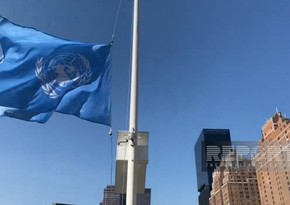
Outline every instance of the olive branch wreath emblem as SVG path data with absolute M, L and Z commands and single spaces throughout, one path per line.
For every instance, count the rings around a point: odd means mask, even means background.
M 43 57 L 39 58 L 38 58 L 35 64 L 36 69 L 35 70 L 35 74 L 37 78 L 41 80 L 42 86 L 41 86 L 44 93 L 48 95 L 50 98 L 54 99 L 58 97 L 61 93 L 61 92 L 64 88 L 64 87 L 54 83 L 48 82 L 47 77 L 48 77 L 46 72 L 45 71 L 45 67 L 47 66 L 43 65 L 46 63 Z M 76 55 L 80 61 L 81 61 L 83 66 L 80 70 L 84 71 L 78 76 L 71 80 L 69 81 L 73 81 L 76 83 L 70 88 L 74 88 L 83 85 L 87 83 L 91 80 L 92 76 L 92 73 L 89 60 L 83 56 L 79 54 L 76 54 Z M 57 90 L 61 90 L 58 93 Z

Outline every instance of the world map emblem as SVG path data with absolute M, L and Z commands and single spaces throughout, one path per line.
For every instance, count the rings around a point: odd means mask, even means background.
M 42 57 L 37 59 L 35 66 L 36 67 L 35 72 L 36 76 L 40 79 L 42 85 L 42 89 L 50 98 L 54 99 L 58 97 L 66 91 L 88 83 L 92 77 L 92 73 L 90 63 L 88 59 L 83 56 L 79 54 L 66 53 L 64 54 L 58 54 L 47 57 Z

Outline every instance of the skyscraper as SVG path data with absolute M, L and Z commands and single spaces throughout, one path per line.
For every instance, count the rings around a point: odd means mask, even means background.
M 103 201 L 99 204 L 102 205 L 119 205 L 126 204 L 125 201 L 125 196 L 121 194 L 116 193 L 115 190 L 115 186 L 107 186 L 104 190 Z
M 231 143 L 230 133 L 229 129 L 203 129 L 195 145 L 195 160 L 196 164 L 197 184 L 198 189 L 199 193 L 199 205 L 209 205 L 210 192 L 212 189 L 212 174 L 214 171 L 220 164 L 221 159 L 223 155 L 227 155 L 232 148 Z
M 290 119 L 283 116 L 280 112 L 276 112 L 274 116 L 269 119 L 262 128 L 262 137 L 259 143 L 259 149 L 257 154 L 255 158 L 254 158 L 257 174 L 261 203 L 263 205 L 273 204 L 286 205 L 290 204 L 290 150 L 289 143 L 290 123 Z
M 210 205 L 242 205 L 246 204 L 255 205 L 260 205 L 260 199 L 255 167 L 252 164 L 251 160 L 243 158 L 237 155 L 235 151 L 229 153 L 229 155 L 223 159 L 219 167 L 214 171 L 213 175 L 213 179 L 211 195 L 209 202 Z
M 54 203 L 51 205 L 72 205 L 74 204 L 70 204 L 60 203 Z
M 100 204 L 101 205 L 126 205 L 126 195 L 124 194 L 120 194 L 116 193 L 116 189 L 115 186 L 108 186 L 104 189 L 104 193 L 103 200 Z M 151 189 L 145 189 L 145 192 L 142 194 L 137 194 L 137 205 L 150 205 L 151 201 Z

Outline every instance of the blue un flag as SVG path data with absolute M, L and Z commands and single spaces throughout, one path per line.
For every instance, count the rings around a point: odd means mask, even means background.
M 43 123 L 47 121 L 55 111 L 66 114 L 74 115 L 86 120 L 106 125 L 110 125 L 111 104 L 110 89 L 111 70 L 110 51 L 111 45 L 104 45 L 86 44 L 57 38 L 30 28 L 19 26 L 12 23 L 0 16 L 0 116 L 7 116 L 28 121 L 33 121 Z

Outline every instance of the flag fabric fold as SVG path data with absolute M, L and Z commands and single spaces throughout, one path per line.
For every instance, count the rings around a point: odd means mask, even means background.
M 17 25 L 0 16 L 0 116 L 6 116 L 28 121 L 32 121 L 44 123 L 56 112 L 73 115 L 86 120 L 106 125 L 110 125 L 111 121 L 111 67 L 110 52 L 111 44 L 106 44 L 100 45 L 83 43 L 61 39 L 41 32 L 35 29 Z

